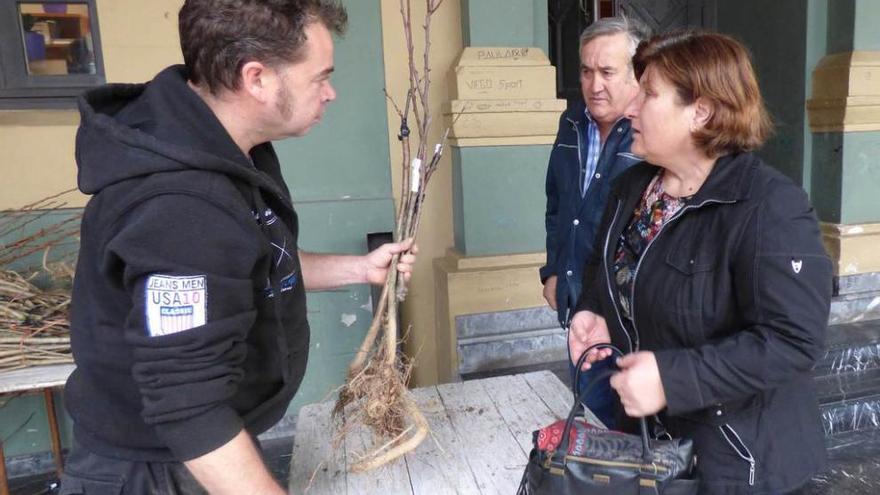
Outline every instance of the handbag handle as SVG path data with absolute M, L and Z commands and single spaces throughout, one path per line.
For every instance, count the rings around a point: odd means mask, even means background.
M 624 353 L 617 347 L 609 343 L 599 343 L 591 346 L 582 353 L 579 358 L 575 367 L 575 375 L 572 387 L 574 395 L 574 400 L 577 402 L 583 402 L 578 400 L 581 394 L 579 389 L 581 369 L 590 351 L 596 349 L 610 349 L 612 352 L 612 356 L 616 355 L 620 357 L 624 356 Z M 612 362 L 612 367 L 617 365 Z M 598 382 L 600 380 L 593 380 Z
M 617 371 L 611 370 L 606 370 L 593 377 L 585 389 L 578 394 L 576 394 L 575 401 L 569 414 L 564 427 L 561 441 L 556 450 L 562 452 L 562 461 L 564 465 L 564 458 L 568 451 L 569 443 L 569 433 L 580 405 L 592 389 L 600 382 L 612 376 Z M 605 343 L 599 343 L 588 347 L 580 356 L 577 362 L 574 387 L 577 391 L 580 370 L 589 352 L 596 349 L 611 349 L 613 355 L 624 356 L 621 350 L 611 344 Z M 642 445 L 642 455 L 644 462 L 650 464 L 652 457 L 650 446 L 646 419 L 642 417 L 639 421 Z

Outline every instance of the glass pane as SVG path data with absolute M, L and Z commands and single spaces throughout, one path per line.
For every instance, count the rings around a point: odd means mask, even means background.
M 81 3 L 23 3 L 19 4 L 19 13 L 21 17 L 22 37 L 28 74 L 41 75 L 96 74 L 96 70 L 93 41 L 87 4 Z

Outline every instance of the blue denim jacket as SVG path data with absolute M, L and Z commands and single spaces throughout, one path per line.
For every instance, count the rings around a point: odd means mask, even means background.
M 567 326 L 570 315 L 580 294 L 582 274 L 586 260 L 593 251 L 593 245 L 612 182 L 619 174 L 642 159 L 630 153 L 632 138 L 631 127 L 628 118 L 618 121 L 607 138 L 598 162 L 595 174 L 584 197 L 580 193 L 581 182 L 580 163 L 585 160 L 587 147 L 585 105 L 581 102 L 570 106 L 561 116 L 557 137 L 550 156 L 546 181 L 546 192 L 547 202 L 545 219 L 547 262 L 539 271 L 542 282 L 552 275 L 557 275 L 557 308 L 559 321 L 563 326 Z

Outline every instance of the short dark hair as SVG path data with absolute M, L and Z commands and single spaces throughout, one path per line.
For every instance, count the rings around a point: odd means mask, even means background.
M 658 35 L 640 45 L 634 58 L 634 68 L 639 79 L 648 66 L 674 87 L 681 103 L 689 104 L 702 97 L 713 104 L 714 112 L 705 126 L 693 134 L 697 146 L 710 156 L 742 151 L 751 151 L 761 146 L 772 133 L 773 125 L 766 109 L 748 51 L 740 42 L 731 37 L 716 33 L 688 30 Z
M 306 41 L 305 28 L 317 21 L 338 35 L 343 34 L 347 23 L 347 11 L 335 0 L 186 0 L 179 13 L 179 30 L 181 47 L 189 78 L 195 84 L 206 85 L 213 95 L 223 89 L 236 90 L 241 86 L 240 71 L 246 62 L 259 61 L 271 67 L 297 62 L 305 56 L 304 47 Z

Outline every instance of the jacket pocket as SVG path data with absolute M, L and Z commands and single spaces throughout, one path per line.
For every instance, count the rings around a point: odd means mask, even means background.
M 763 414 L 762 400 L 760 396 L 754 396 L 744 400 L 715 406 L 696 412 L 670 418 L 670 432 L 675 436 L 690 438 L 694 441 L 695 452 L 698 458 L 697 467 L 701 479 L 706 483 L 719 489 L 732 486 L 741 487 L 761 485 L 764 467 L 761 461 L 765 446 L 758 438 L 758 430 L 761 425 Z
M 117 495 L 121 494 L 125 482 L 121 478 L 89 476 L 83 475 L 66 470 L 62 475 L 61 479 L 59 495 Z
M 717 263 L 717 257 L 707 251 L 688 252 L 685 250 L 670 250 L 665 260 L 667 264 L 683 275 L 687 276 L 691 276 L 699 273 L 713 270 Z
M 744 463 L 748 464 L 748 482 L 749 486 L 754 486 L 757 461 L 749 447 L 743 440 L 739 434 L 728 422 L 718 427 L 721 434 L 728 445 Z
M 686 249 L 671 250 L 664 260 L 665 266 L 663 271 L 666 276 L 665 280 L 659 282 L 658 290 L 663 294 L 664 305 L 658 305 L 656 319 L 660 321 L 663 314 L 667 312 L 672 334 L 678 337 L 677 341 L 670 344 L 686 347 L 695 347 L 703 344 L 709 337 L 707 327 L 716 316 L 715 298 L 717 294 L 715 285 L 717 262 L 717 256 L 704 251 L 690 252 Z

